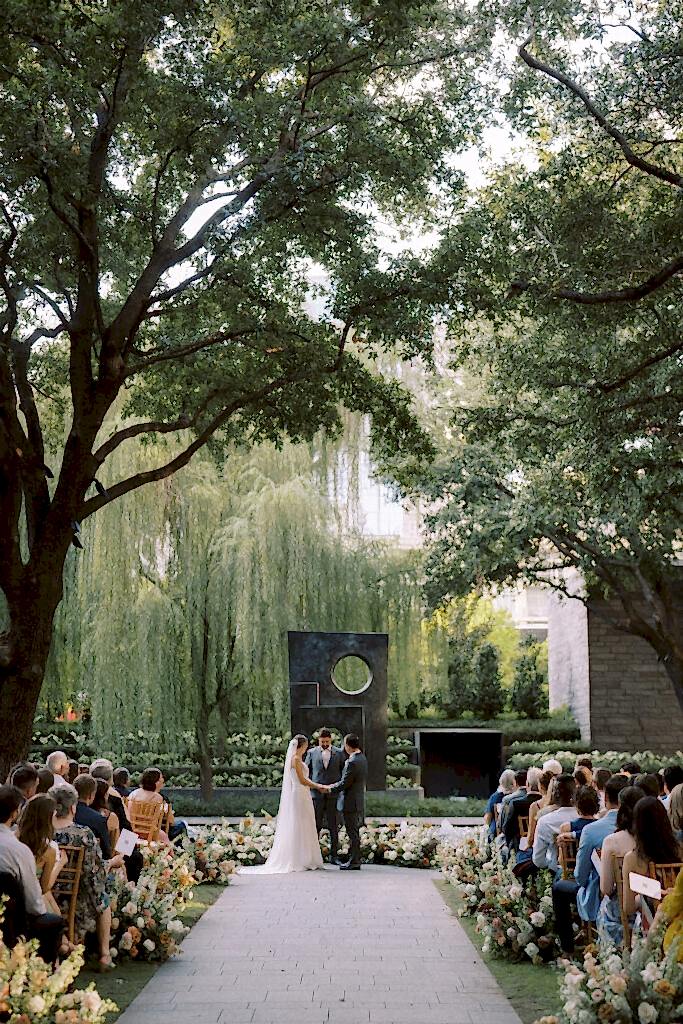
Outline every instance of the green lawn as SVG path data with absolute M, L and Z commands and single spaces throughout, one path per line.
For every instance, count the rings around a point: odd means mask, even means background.
M 550 966 L 536 966 L 528 962 L 516 963 L 482 954 L 485 963 L 524 1024 L 531 1024 L 542 1016 L 559 1013 L 561 1007 L 559 993 L 559 976 L 557 970 Z M 440 879 L 434 883 L 453 914 L 458 915 L 459 901 L 454 889 L 445 879 Z M 480 936 L 476 933 L 473 918 L 458 918 L 470 939 L 477 948 L 481 949 Z
M 84 988 L 93 981 L 99 993 L 104 998 L 110 998 L 116 1003 L 121 1013 L 125 1010 L 159 968 L 162 964 L 124 960 L 117 966 L 116 970 L 102 975 L 87 964 L 81 972 L 76 982 L 76 987 Z M 185 925 L 192 927 L 225 890 L 224 886 L 205 883 L 193 889 L 193 897 L 180 917 Z M 107 1024 L 111 1024 L 117 1019 L 118 1013 L 107 1018 Z

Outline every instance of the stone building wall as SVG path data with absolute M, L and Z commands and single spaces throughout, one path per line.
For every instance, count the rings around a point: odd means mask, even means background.
M 549 608 L 548 626 L 550 699 L 551 708 L 568 705 L 581 728 L 582 739 L 598 749 L 632 751 L 650 749 L 664 754 L 683 749 L 683 714 L 668 676 L 653 650 L 644 640 L 618 630 L 604 618 L 604 613 L 617 614 L 618 604 L 608 608 L 603 601 L 593 601 L 588 609 L 578 601 L 563 599 L 553 595 Z

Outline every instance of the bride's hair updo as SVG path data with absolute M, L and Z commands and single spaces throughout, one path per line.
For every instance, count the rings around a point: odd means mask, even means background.
M 302 734 L 298 734 L 292 738 L 297 741 L 297 750 L 300 750 L 304 745 L 308 743 L 308 737 Z

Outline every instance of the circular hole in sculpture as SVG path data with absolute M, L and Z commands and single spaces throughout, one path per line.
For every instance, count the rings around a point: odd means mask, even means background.
M 360 657 L 353 655 L 348 655 L 341 658 L 335 665 L 332 672 L 332 679 L 336 687 L 344 693 L 355 694 L 362 692 L 369 686 L 372 680 L 372 673 L 367 663 Z

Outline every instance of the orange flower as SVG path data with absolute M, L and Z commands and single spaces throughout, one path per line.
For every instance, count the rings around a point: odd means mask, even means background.
M 665 979 L 661 979 L 654 984 L 654 989 L 658 995 L 668 998 L 675 996 L 676 992 L 675 986 Z

